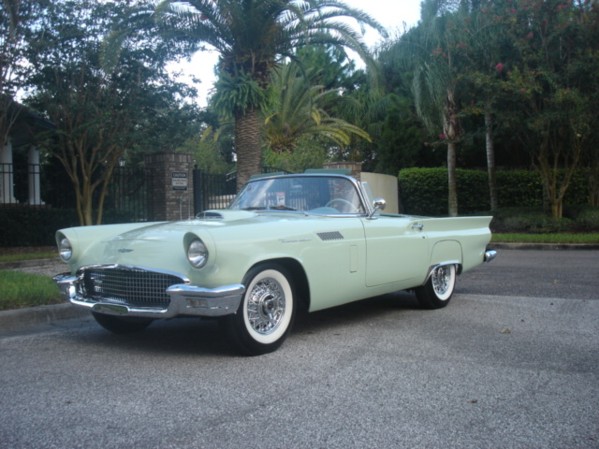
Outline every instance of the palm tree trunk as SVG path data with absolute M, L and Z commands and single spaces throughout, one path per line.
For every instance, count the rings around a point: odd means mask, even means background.
M 259 111 L 255 108 L 250 108 L 242 113 L 236 115 L 235 120 L 235 148 L 237 155 L 237 190 L 239 191 L 252 175 L 257 174 L 261 172 L 261 146 L 260 131 L 261 127 L 259 115 Z
M 452 141 L 449 141 L 447 151 L 448 184 L 448 215 L 455 218 L 458 214 L 457 181 L 456 168 L 456 143 Z
M 455 95 L 454 85 L 447 86 L 443 120 L 443 129 L 447 139 L 448 139 L 447 150 L 448 186 L 448 215 L 455 218 L 458 214 L 457 175 L 457 142 L 461 136 L 461 130 L 458 117 L 458 110 L 455 99 Z
M 497 187 L 496 180 L 496 171 L 494 150 L 493 131 L 493 120 L 491 112 L 487 110 L 484 115 L 485 119 L 486 141 L 486 154 L 487 160 L 488 180 L 490 200 L 490 205 L 491 211 L 496 211 L 498 208 Z

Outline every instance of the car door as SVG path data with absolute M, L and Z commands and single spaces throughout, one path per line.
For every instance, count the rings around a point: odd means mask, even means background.
M 430 260 L 428 243 L 423 222 L 405 217 L 382 215 L 374 219 L 363 219 L 366 241 L 366 285 L 370 287 L 393 282 L 404 282 L 409 285 L 411 280 L 416 285 L 424 280 Z

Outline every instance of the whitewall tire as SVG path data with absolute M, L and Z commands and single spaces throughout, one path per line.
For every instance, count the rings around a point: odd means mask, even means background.
M 236 314 L 225 318 L 225 329 L 230 339 L 241 352 L 247 355 L 258 355 L 268 353 L 278 349 L 287 336 L 293 324 L 296 304 L 292 279 L 288 272 L 281 265 L 274 264 L 261 264 L 251 269 L 247 274 L 243 282 L 246 288 L 242 301 Z

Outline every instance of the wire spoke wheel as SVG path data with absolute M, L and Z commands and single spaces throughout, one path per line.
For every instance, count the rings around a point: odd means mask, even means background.
M 451 295 L 453 289 L 453 285 L 455 281 L 455 275 L 454 270 L 448 268 L 454 266 L 442 266 L 434 270 L 431 276 L 431 280 L 433 289 L 436 295 L 441 299 L 448 299 L 448 295 Z
M 284 316 L 286 305 L 286 298 L 282 287 L 275 279 L 267 278 L 256 284 L 250 293 L 248 299 L 246 312 L 248 323 L 253 330 L 261 335 L 268 335 L 276 330 Z
M 247 355 L 259 355 L 274 351 L 281 345 L 287 336 L 293 324 L 295 313 L 295 302 L 294 291 L 291 277 L 285 269 L 277 264 L 263 264 L 252 268 L 245 277 L 244 283 L 246 290 L 236 315 L 226 316 L 224 322 L 226 331 L 233 344 L 243 353 Z
M 433 269 L 425 285 L 417 288 L 416 293 L 417 298 L 421 306 L 428 309 L 435 309 L 444 307 L 449 303 L 454 291 L 456 280 L 456 265 L 442 265 L 434 268 Z

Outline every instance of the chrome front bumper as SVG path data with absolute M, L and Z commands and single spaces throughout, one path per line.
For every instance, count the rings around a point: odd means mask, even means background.
M 68 273 L 64 273 L 53 277 L 65 299 L 74 305 L 86 308 L 94 312 L 112 315 L 153 318 L 171 318 L 177 316 L 194 316 L 217 317 L 236 313 L 242 298 L 245 288 L 242 284 L 234 284 L 211 289 L 187 284 L 178 284 L 172 285 L 165 290 L 170 297 L 168 308 L 136 307 L 116 302 L 91 300 L 81 294 L 82 290 L 80 287 L 81 279 Z

